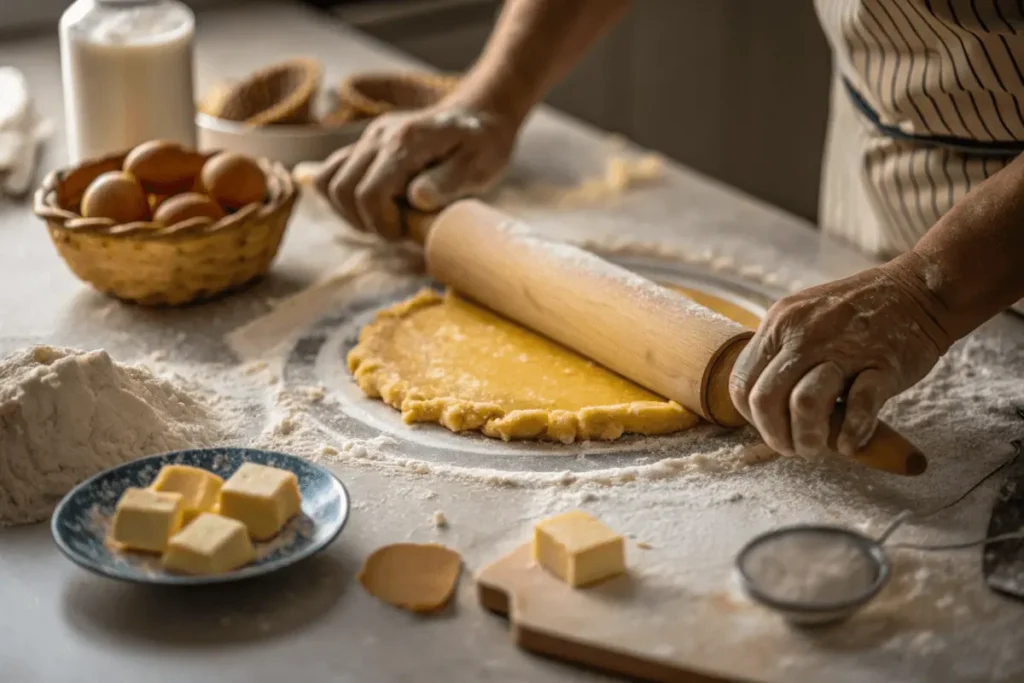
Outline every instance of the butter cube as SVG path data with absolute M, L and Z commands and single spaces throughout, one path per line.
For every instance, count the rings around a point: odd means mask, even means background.
M 301 500 L 297 478 L 292 472 L 253 463 L 245 463 L 231 476 L 221 489 L 219 505 L 219 514 L 239 520 L 246 525 L 251 538 L 258 540 L 268 540 L 277 534 L 289 520 L 300 512 Z
M 245 525 L 239 521 L 210 513 L 206 512 L 199 514 L 194 521 L 171 538 L 161 562 L 166 570 L 195 575 L 207 575 L 224 573 L 248 564 L 255 558 L 255 552 Z
M 626 572 L 624 539 L 588 513 L 577 510 L 562 514 L 535 524 L 532 548 L 533 559 L 540 565 L 574 587 L 586 586 Z
M 164 465 L 150 487 L 153 491 L 176 492 L 182 494 L 184 510 L 184 524 L 188 524 L 201 513 L 212 511 L 217 502 L 220 490 L 224 482 L 222 478 L 206 470 L 194 467 L 179 465 Z
M 160 492 L 139 488 L 129 488 L 122 495 L 117 504 L 111 530 L 111 540 L 120 548 L 162 553 L 166 548 L 169 539 L 183 524 L 183 499 L 181 494 L 173 492 Z

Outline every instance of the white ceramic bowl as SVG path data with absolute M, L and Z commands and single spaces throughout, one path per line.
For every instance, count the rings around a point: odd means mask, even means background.
M 308 125 L 278 125 L 255 127 L 199 113 L 196 118 L 200 150 L 221 150 L 234 152 L 257 158 L 267 158 L 281 163 L 289 169 L 304 161 L 322 161 L 337 149 L 352 143 L 358 139 L 369 121 L 362 121 L 335 128 L 324 128 Z

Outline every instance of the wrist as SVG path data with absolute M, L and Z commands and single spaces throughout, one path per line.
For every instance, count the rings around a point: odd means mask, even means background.
M 524 90 L 513 83 L 496 78 L 470 73 L 465 78 L 459 86 L 441 102 L 442 106 L 459 107 L 477 112 L 497 121 L 514 132 L 518 130 L 535 103 Z
M 953 343 L 961 336 L 955 323 L 955 317 L 949 307 L 939 294 L 944 275 L 939 267 L 920 254 L 910 250 L 879 267 L 879 271 L 892 282 L 897 289 L 908 298 L 911 317 L 921 331 L 936 347 L 940 355 L 945 353 Z
M 1005 168 L 989 177 L 953 206 L 922 238 L 910 253 L 901 257 L 920 272 L 929 292 L 942 304 L 946 328 L 953 340 L 963 337 L 991 318 L 1012 305 L 1024 295 L 1024 273 L 1021 257 L 1024 252 L 1024 232 L 1020 228 L 1024 215 L 1024 154 Z

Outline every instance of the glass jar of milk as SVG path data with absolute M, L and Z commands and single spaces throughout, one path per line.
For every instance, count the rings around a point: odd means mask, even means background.
M 77 0 L 64 13 L 60 22 L 60 40 L 63 86 L 69 154 L 72 163 L 98 156 L 125 151 L 147 140 L 158 139 L 174 141 L 190 147 L 196 144 L 195 116 L 196 110 L 193 77 L 194 14 L 179 0 Z

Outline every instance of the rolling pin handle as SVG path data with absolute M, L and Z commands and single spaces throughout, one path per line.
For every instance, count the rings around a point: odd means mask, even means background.
M 909 440 L 884 422 L 879 421 L 873 435 L 861 449 L 853 455 L 852 459 L 867 467 L 904 476 L 919 476 L 927 470 L 928 464 L 927 457 Z M 838 452 L 837 442 L 845 414 L 845 404 L 838 402 L 831 416 L 828 446 L 834 452 Z
M 421 212 L 408 206 L 403 206 L 402 211 L 403 233 L 406 237 L 421 246 L 425 246 L 430 229 L 437 215 L 436 213 Z

